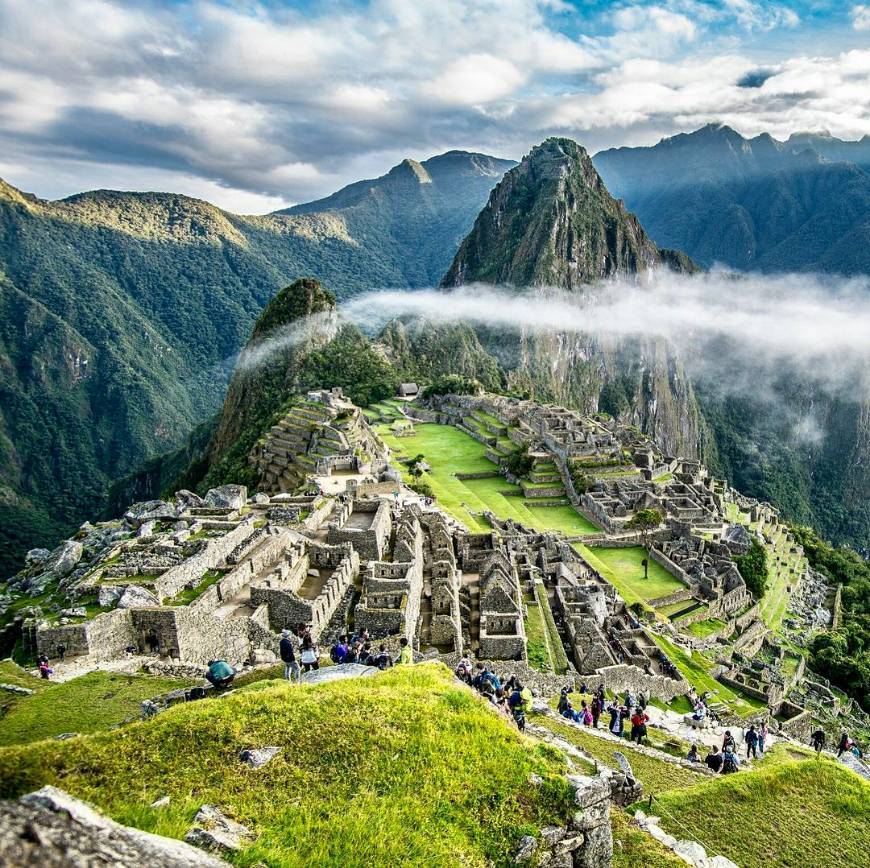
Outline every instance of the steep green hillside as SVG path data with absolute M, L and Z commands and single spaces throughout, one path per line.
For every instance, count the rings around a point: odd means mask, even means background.
M 482 865 L 510 863 L 520 838 L 571 815 L 570 794 L 563 760 L 551 748 L 533 745 L 436 663 L 393 670 L 364 679 L 301 687 L 282 682 L 262 682 L 223 699 L 175 706 L 154 719 L 119 730 L 65 742 L 46 741 L 0 751 L 0 789 L 6 798 L 52 782 L 104 809 L 115 819 L 166 835 L 183 837 L 200 805 L 213 803 L 253 830 L 257 839 L 234 860 L 239 864 L 301 865 L 368 864 Z M 269 745 L 283 751 L 264 768 L 254 771 L 238 760 L 239 750 Z M 171 798 L 169 806 L 154 810 L 147 806 L 165 794 Z M 537 787 L 529 784 L 532 773 L 543 779 Z
M 870 149 L 865 145 L 812 136 L 796 137 L 781 143 L 764 134 L 748 140 L 727 126 L 710 125 L 695 132 L 665 139 L 650 148 L 619 148 L 598 153 L 593 161 L 613 194 L 623 198 L 658 244 L 680 248 L 706 267 L 718 262 L 740 269 L 771 271 L 815 271 L 846 274 L 870 273 Z
M 683 254 L 660 250 L 647 235 L 635 216 L 609 194 L 585 150 L 571 139 L 550 138 L 534 149 L 497 185 L 441 283 L 445 288 L 478 281 L 513 286 L 529 296 L 530 306 L 543 286 L 578 292 L 595 281 L 619 277 L 631 279 L 663 264 L 685 272 L 696 268 Z M 643 336 L 621 340 L 573 332 L 523 332 L 481 327 L 478 332 L 483 347 L 500 362 L 511 389 L 590 412 L 602 409 L 652 434 L 668 452 L 697 455 L 705 435 L 690 382 L 677 359 L 661 339 Z
M 110 482 L 140 467 L 148 458 L 180 446 L 193 427 L 219 408 L 234 355 L 244 343 L 260 310 L 279 288 L 304 275 L 315 274 L 342 296 L 374 287 L 433 284 L 440 276 L 496 180 L 513 163 L 477 154 L 451 152 L 420 164 L 403 163 L 385 177 L 349 187 L 327 200 L 273 215 L 245 217 L 227 213 L 205 202 L 173 194 L 96 191 L 49 203 L 0 183 L 0 575 L 13 572 L 27 548 L 52 543 L 64 532 L 101 510 Z

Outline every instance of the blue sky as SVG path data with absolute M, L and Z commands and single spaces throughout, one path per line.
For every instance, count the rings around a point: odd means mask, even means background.
M 570 135 L 592 151 L 611 146 L 646 144 L 714 122 L 727 123 L 747 136 L 766 131 L 781 139 L 796 131 L 825 129 L 847 139 L 870 134 L 870 2 L 715 0 L 591 0 L 474 0 L 335 2 L 125 2 L 109 0 L 0 0 L 0 176 L 19 187 L 52 198 L 95 187 L 172 190 L 206 198 L 234 211 L 261 212 L 324 195 L 353 180 L 379 175 L 404 157 L 424 158 L 454 147 L 517 158 L 549 134 Z

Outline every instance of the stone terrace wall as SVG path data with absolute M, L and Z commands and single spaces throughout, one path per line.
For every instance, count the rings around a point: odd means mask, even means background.
M 45 628 L 37 631 L 37 651 L 51 657 L 57 656 L 57 647 L 61 644 L 65 645 L 67 656 L 88 655 L 101 660 L 122 656 L 127 645 L 131 644 L 133 634 L 129 610 L 116 610 L 111 612 L 101 614 L 84 623 Z
M 347 542 L 352 544 L 362 560 L 380 560 L 383 556 L 385 543 L 389 536 L 391 528 L 391 513 L 389 503 L 385 500 L 378 501 L 354 501 L 352 511 L 347 512 L 347 505 L 343 506 L 339 515 L 339 521 L 343 524 L 353 512 L 375 512 L 372 523 L 368 529 L 356 529 L 339 526 L 339 522 L 331 522 L 327 538 L 328 543 L 333 545 Z
M 676 680 L 662 675 L 649 675 L 640 668 L 622 664 L 597 669 L 594 674 L 583 675 L 582 679 L 592 691 L 601 684 L 613 691 L 631 690 L 635 695 L 641 690 L 649 693 L 650 697 L 668 701 L 677 696 L 687 693 L 690 686 L 685 679 Z
M 235 528 L 222 537 L 210 541 L 204 550 L 165 572 L 155 580 L 155 593 L 162 598 L 170 598 L 174 596 L 186 586 L 199 580 L 205 572 L 220 565 L 235 548 L 254 532 L 254 519 L 252 515 L 247 517 Z

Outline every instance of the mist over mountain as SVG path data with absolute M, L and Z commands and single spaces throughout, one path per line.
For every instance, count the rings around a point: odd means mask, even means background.
M 265 216 L 236 216 L 200 200 L 168 193 L 88 192 L 55 202 L 38 199 L 0 181 L 0 365 L 0 572 L 11 570 L 30 546 L 50 542 L 102 508 L 109 483 L 183 442 L 187 434 L 220 406 L 235 355 L 247 339 L 258 314 L 279 288 L 306 274 L 318 274 L 341 298 L 377 286 L 430 285 L 440 277 L 491 189 L 512 162 L 455 150 L 421 164 L 406 160 L 382 178 L 353 184 L 324 201 Z

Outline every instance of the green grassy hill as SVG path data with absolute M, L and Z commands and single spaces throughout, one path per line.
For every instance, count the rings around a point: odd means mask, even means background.
M 215 804 L 256 832 L 257 840 L 235 860 L 240 865 L 464 865 L 509 864 L 521 836 L 569 817 L 571 791 L 564 777 L 565 763 L 557 751 L 526 739 L 453 678 L 443 665 L 430 664 L 380 673 L 372 678 L 301 687 L 267 680 L 220 699 L 176 706 L 153 719 L 117 730 L 62 742 L 46 741 L 0 750 L 0 795 L 9 798 L 51 782 L 107 811 L 114 819 L 159 833 L 182 838 L 201 804 Z M 269 745 L 282 746 L 282 752 L 265 767 L 254 771 L 238 760 L 239 750 Z M 172 798 L 168 807 L 154 810 L 147 806 L 165 794 Z M 533 772 L 544 780 L 538 787 L 529 784 Z

